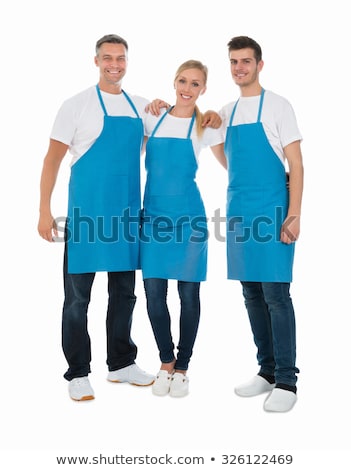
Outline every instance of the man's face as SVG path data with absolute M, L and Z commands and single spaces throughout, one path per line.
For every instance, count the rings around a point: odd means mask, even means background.
M 95 58 L 95 64 L 100 70 L 100 80 L 109 85 L 115 85 L 120 84 L 126 72 L 128 59 L 127 56 L 127 52 L 123 44 L 103 43 L 100 48 L 98 54 Z
M 258 83 L 258 76 L 263 66 L 263 60 L 257 63 L 255 58 L 253 49 L 245 48 L 246 49 L 234 50 L 230 51 L 229 55 L 231 70 L 232 77 L 236 84 L 240 87 L 247 87 L 253 84 Z

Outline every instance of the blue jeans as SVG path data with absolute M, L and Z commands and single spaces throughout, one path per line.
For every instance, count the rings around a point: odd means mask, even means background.
M 144 285 L 146 296 L 148 314 L 159 351 L 159 356 L 162 363 L 170 363 L 175 359 L 174 350 L 174 345 L 171 330 L 171 320 L 167 304 L 168 279 L 149 278 L 144 280 Z M 179 341 L 177 348 L 178 352 L 175 365 L 175 369 L 187 371 L 198 329 L 200 314 L 200 300 L 199 298 L 200 282 L 192 282 L 178 281 L 178 291 L 181 303 Z
M 293 306 L 290 295 L 290 284 L 277 282 L 273 283 L 267 282 L 242 282 L 244 299 L 250 322 L 255 344 L 257 347 L 257 358 L 260 369 L 259 373 L 274 376 L 276 384 L 283 384 L 291 386 L 295 386 L 297 379 L 296 374 L 300 371 L 295 367 L 296 355 L 296 340 L 295 317 Z
M 62 347 L 69 367 L 64 376 L 67 380 L 88 375 L 90 371 L 91 353 L 91 345 L 87 325 L 87 314 L 95 273 L 67 274 L 67 255 L 65 251 L 64 264 L 64 291 L 65 295 L 62 318 Z M 134 293 L 135 281 L 135 272 L 130 270 L 125 272 L 108 272 L 108 304 L 106 322 L 107 344 L 107 364 L 110 371 L 122 368 L 134 363 L 137 352 L 137 348 L 130 336 L 133 309 L 136 301 Z

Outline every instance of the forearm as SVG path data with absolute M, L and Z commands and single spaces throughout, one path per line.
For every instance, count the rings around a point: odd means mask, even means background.
M 62 143 L 51 139 L 48 151 L 44 159 L 40 183 L 40 198 L 39 211 L 41 215 L 47 215 L 51 214 L 50 206 L 51 204 L 51 198 L 56 182 L 57 177 L 61 163 L 68 149 L 68 145 Z
M 227 160 L 224 151 L 224 145 L 223 143 L 211 147 L 212 152 L 220 164 L 226 169 L 227 169 Z
M 289 164 L 289 203 L 287 216 L 283 224 L 281 232 L 281 242 L 289 244 L 294 242 L 298 239 L 300 231 L 300 221 L 302 200 L 304 172 L 303 167 L 302 156 L 300 148 L 300 142 L 296 141 L 287 146 L 284 150 Z
M 302 199 L 303 191 L 303 187 L 304 171 L 303 167 L 302 162 L 292 164 L 289 169 L 289 197 L 288 216 L 300 216 L 301 214 Z
M 283 148 L 288 162 L 289 172 L 289 199 L 288 216 L 301 216 L 301 210 L 303 189 L 304 175 L 303 162 L 301 150 L 300 145 L 300 141 L 296 141 Z
M 55 185 L 58 173 L 59 167 L 46 160 L 44 160 L 40 184 L 40 198 L 39 211 L 41 215 L 47 215 L 51 213 L 51 199 L 52 195 Z

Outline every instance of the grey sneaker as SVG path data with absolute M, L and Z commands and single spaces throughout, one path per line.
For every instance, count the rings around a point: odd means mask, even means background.
M 71 398 L 76 401 L 81 401 L 90 400 L 94 399 L 94 392 L 90 384 L 89 380 L 87 376 L 83 377 L 73 378 L 69 383 L 69 394 Z
M 113 371 L 108 372 L 107 380 L 113 382 L 121 383 L 125 382 L 129 383 L 133 385 L 142 386 L 147 386 L 152 385 L 155 379 L 153 375 L 147 373 L 139 368 L 136 364 L 132 364 L 132 365 Z

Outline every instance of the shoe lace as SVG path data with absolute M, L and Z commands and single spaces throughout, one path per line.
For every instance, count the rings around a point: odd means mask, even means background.
M 80 378 L 76 378 L 75 383 L 75 384 L 77 387 L 87 385 L 88 380 L 87 377 L 78 377 Z

